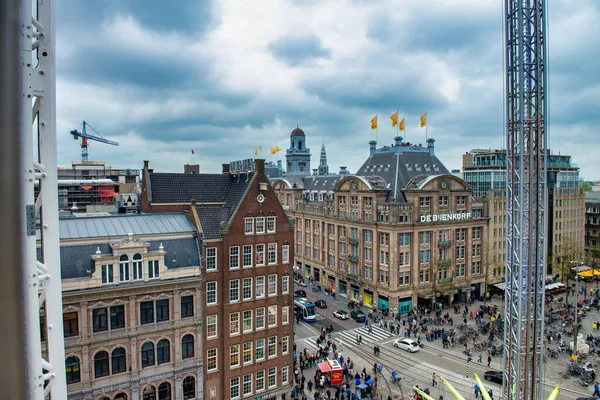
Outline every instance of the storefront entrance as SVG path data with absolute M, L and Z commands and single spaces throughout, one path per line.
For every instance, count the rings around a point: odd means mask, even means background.
M 320 282 L 321 281 L 321 277 L 320 270 L 317 268 L 313 268 L 313 276 L 312 276 L 314 281 L 316 282 Z
M 373 304 L 373 294 L 370 290 L 364 289 L 363 294 L 363 304 L 368 307 L 371 307 Z
M 404 315 L 408 313 L 413 307 L 412 297 L 405 297 L 403 298 L 399 298 L 398 301 L 398 314 L 400 315 Z
M 359 287 L 355 285 L 351 284 L 350 293 L 351 299 L 360 302 L 360 294 Z
M 377 306 L 380 311 L 389 310 L 389 298 L 386 296 L 379 294 L 378 297 Z
M 338 282 L 338 294 L 343 297 L 347 297 L 348 296 L 347 287 L 347 283 L 344 281 L 340 279 Z

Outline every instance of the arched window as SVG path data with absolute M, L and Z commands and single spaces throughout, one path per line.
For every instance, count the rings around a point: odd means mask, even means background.
M 182 339 L 182 359 L 184 359 L 194 357 L 194 338 L 193 336 L 188 334 L 189 335 L 185 335 Z
M 143 368 L 155 365 L 154 350 L 154 344 L 151 342 L 147 342 L 142 345 L 141 352 L 142 364 L 142 368 Z
M 73 356 L 67 358 L 65 362 L 66 374 L 66 378 L 67 384 L 75 383 L 80 381 L 80 366 L 79 359 Z
M 143 393 L 142 400 L 156 400 L 156 390 L 154 386 L 149 386 L 143 390 Z
M 124 348 L 121 347 L 114 349 L 111 355 L 112 367 L 112 374 L 121 373 L 126 371 L 126 352 Z
M 123 392 L 119 392 L 114 398 L 114 400 L 127 400 L 128 398 L 127 394 Z
M 132 275 L 133 275 L 132 279 L 135 280 L 142 280 L 143 278 L 142 265 L 142 255 L 138 253 L 133 256 Z
M 109 375 L 109 357 L 107 351 L 99 351 L 94 357 L 94 374 L 95 378 L 103 377 Z
M 159 386 L 158 391 L 158 400 L 171 400 L 171 387 L 170 383 L 166 382 L 164 382 Z
M 130 278 L 129 273 L 129 257 L 126 255 L 121 255 L 119 261 L 119 280 L 122 281 L 129 281 Z
M 157 360 L 158 364 L 161 364 L 170 362 L 170 344 L 169 340 L 165 339 L 163 339 L 158 342 L 157 347 Z
M 183 396 L 184 400 L 190 399 L 194 399 L 196 398 L 196 394 L 195 379 L 193 376 L 187 376 L 183 381 Z

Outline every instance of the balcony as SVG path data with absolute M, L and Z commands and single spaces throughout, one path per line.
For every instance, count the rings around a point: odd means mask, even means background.
M 450 247 L 452 245 L 452 241 L 450 240 L 441 240 L 438 242 L 438 246 L 441 247 Z
M 348 278 L 351 279 L 358 281 L 359 279 L 359 275 L 352 273 L 348 272 L 347 275 Z
M 437 283 L 440 285 L 444 285 L 451 284 L 453 281 L 453 277 L 447 277 L 449 278 L 439 279 Z
M 447 266 L 451 265 L 452 261 L 451 259 L 442 259 L 438 261 L 438 265 L 441 266 Z
M 358 262 L 358 256 L 352 255 L 348 255 L 348 260 L 355 262 Z
M 357 244 L 359 243 L 359 239 L 358 238 L 350 237 L 349 239 L 348 237 L 348 242 L 352 244 Z

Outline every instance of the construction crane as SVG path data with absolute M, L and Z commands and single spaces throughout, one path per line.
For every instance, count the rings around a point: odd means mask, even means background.
M 76 140 L 81 137 L 81 161 L 88 161 L 88 140 L 91 140 L 115 146 L 119 146 L 118 142 L 109 140 L 105 138 L 92 127 L 84 120 L 82 126 L 82 131 L 73 130 L 69 132 L 74 138 Z M 88 135 L 86 127 L 90 128 L 97 135 L 89 134 Z

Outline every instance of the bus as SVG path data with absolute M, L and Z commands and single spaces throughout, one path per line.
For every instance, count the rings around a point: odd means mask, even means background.
M 294 298 L 294 308 L 295 312 L 300 314 L 303 321 L 311 323 L 315 322 L 316 318 L 315 309 L 315 305 L 309 301 L 305 298 Z

